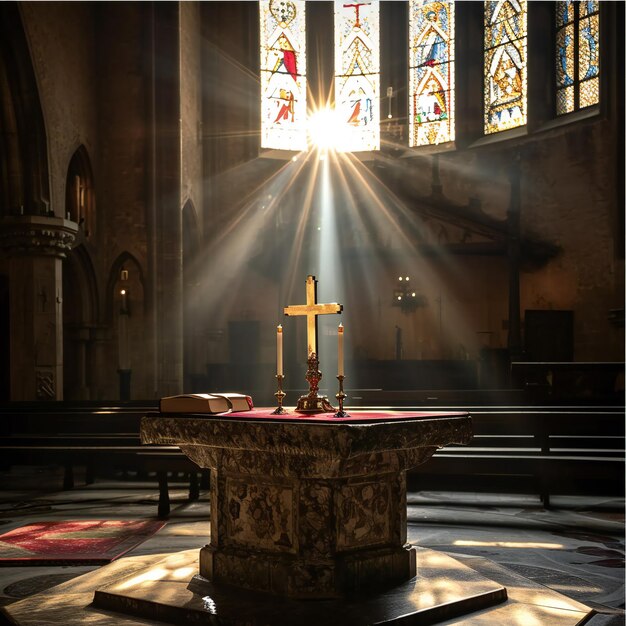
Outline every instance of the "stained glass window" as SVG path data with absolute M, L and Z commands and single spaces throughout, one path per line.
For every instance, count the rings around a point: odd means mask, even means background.
M 307 146 L 306 116 L 307 112 L 306 93 L 306 57 L 305 4 L 304 0 L 260 0 L 260 43 L 261 57 L 260 61 L 262 110 L 261 139 L 261 147 L 266 148 L 294 150 L 305 150 Z
M 556 5 L 556 113 L 560 115 L 599 103 L 599 1 L 587 1 L 559 0 Z
M 485 74 L 484 89 L 484 129 L 487 134 L 521 126 L 527 122 L 527 2 L 520 0 L 491 0 L 484 3 L 484 39 L 485 61 L 484 70 Z
M 379 73 L 380 69 L 379 54 L 379 2 L 375 0 L 368 2 L 347 2 L 335 0 L 335 106 L 336 114 L 346 129 L 342 133 L 342 150 L 347 151 L 376 150 L 380 148 Z
M 454 100 L 454 33 L 455 23 L 454 2 L 433 2 L 426 0 L 409 0 L 409 106 L 410 146 L 437 144 L 455 139 Z

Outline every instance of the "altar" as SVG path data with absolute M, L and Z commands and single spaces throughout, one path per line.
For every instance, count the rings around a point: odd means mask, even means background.
M 276 416 L 267 408 L 244 412 L 219 415 L 159 414 L 141 418 L 142 443 L 175 444 L 196 464 L 211 471 L 211 541 L 199 551 L 199 576 L 204 580 L 294 598 L 333 598 L 375 586 L 379 590 L 420 575 L 415 548 L 407 544 L 406 511 L 406 471 L 426 462 L 440 446 L 467 443 L 471 438 L 471 418 L 466 412 L 436 413 L 380 411 L 353 412 L 351 416 L 338 418 L 331 414 L 303 415 L 291 412 Z

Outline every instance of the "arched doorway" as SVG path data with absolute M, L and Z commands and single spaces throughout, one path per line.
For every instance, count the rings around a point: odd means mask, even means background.
M 113 341 L 109 342 L 106 361 L 110 366 L 106 373 L 111 397 L 125 401 L 139 398 L 144 399 L 152 397 L 151 383 L 152 359 L 146 339 L 145 291 L 143 271 L 135 257 L 127 251 L 118 256 L 111 269 L 107 287 L 107 322 L 113 332 Z
M 91 163 L 86 149 L 82 144 L 74 153 L 68 165 L 66 185 L 65 217 L 79 224 L 79 227 L 73 250 L 63 264 L 63 346 L 64 398 L 68 400 L 85 400 L 95 398 L 94 381 L 92 376 L 93 350 L 93 332 L 97 325 L 98 317 L 98 299 L 96 278 L 90 256 L 84 244 L 92 234 L 95 221 L 95 194 Z
M 97 325 L 98 298 L 95 273 L 87 250 L 82 245 L 72 250 L 63 263 L 63 361 L 64 383 L 64 400 L 87 400 L 95 398 L 94 382 L 92 369 L 93 357 L 93 333 Z

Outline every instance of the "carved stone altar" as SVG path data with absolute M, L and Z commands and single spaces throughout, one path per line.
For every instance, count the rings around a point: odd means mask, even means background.
M 471 437 L 471 419 L 467 413 L 435 413 L 361 412 L 339 420 L 327 414 L 271 416 L 270 410 L 257 409 L 250 412 L 223 416 L 175 415 L 146 416 L 142 419 L 141 434 L 143 443 L 175 444 L 200 467 L 211 469 L 211 540 L 200 552 L 199 574 L 208 580 L 297 598 L 331 598 L 375 584 L 377 588 L 405 581 L 416 575 L 416 551 L 406 544 L 406 471 L 428 460 L 437 448 L 451 443 L 467 444 Z

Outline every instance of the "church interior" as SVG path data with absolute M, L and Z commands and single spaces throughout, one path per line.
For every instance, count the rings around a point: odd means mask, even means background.
M 306 2 L 302 0 L 118 2 L 0 2 L 0 624 L 307 623 L 394 623 L 624 625 L 624 149 L 624 2 L 558 0 Z M 411 623 L 345 596 L 315 613 L 248 580 L 249 600 L 215 590 L 194 614 L 172 609 L 163 598 L 115 600 L 100 591 L 128 572 L 197 550 L 214 534 L 248 469 L 258 462 L 272 478 L 273 516 L 277 519 L 299 437 L 285 420 L 290 445 L 260 435 L 245 452 L 229 421 L 220 455 L 197 458 L 164 420 L 160 437 L 148 439 L 145 416 L 158 415 L 160 398 L 182 394 L 234 391 L 251 396 L 256 407 L 296 407 L 316 386 L 326 399 L 348 412 L 353 447 L 370 438 L 359 416 L 440 415 L 420 445 L 393 424 L 371 445 L 367 462 L 353 452 L 328 470 L 333 425 L 302 424 L 308 433 L 319 427 L 326 452 L 301 435 L 315 470 L 300 468 L 294 494 L 319 479 L 334 484 L 336 503 L 364 477 L 342 478 L 355 455 L 371 480 L 350 505 L 347 526 L 363 515 L 384 535 L 398 521 L 398 540 L 417 549 L 417 579 L 422 564 L 452 555 L 470 574 L 432 574 L 445 585 L 496 584 L 484 606 L 457 598 L 441 614 L 429 607 Z M 93 519 L 153 521 L 156 531 L 107 565 L 80 559 L 17 564 L 23 549 L 1 535 L 34 523 Z M 376 505 L 397 497 L 392 521 L 377 522 Z M 358 540 L 336 531 L 352 559 Z M 215 463 L 237 472 L 219 481 Z M 256 459 L 263 444 L 274 465 Z M 221 511 L 222 487 L 233 496 Z M 188 560 L 170 571 L 186 573 Z

